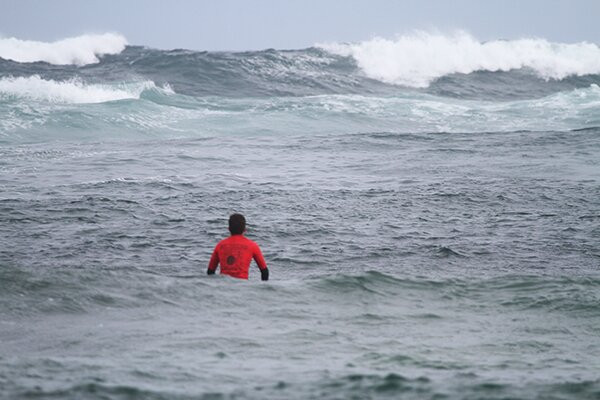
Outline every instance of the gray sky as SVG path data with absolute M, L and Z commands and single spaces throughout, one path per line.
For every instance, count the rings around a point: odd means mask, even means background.
M 543 37 L 552 41 L 569 42 L 587 41 L 600 43 L 600 0 L 405 0 L 304 0 L 300 1 L 284 0 L 144 0 L 0 0 L 0 36 L 45 41 L 52 41 L 85 33 L 120 32 L 127 38 L 129 43 L 168 49 L 183 48 L 202 50 L 240 50 L 274 48 L 283 49 L 304 48 L 320 42 L 366 40 L 376 35 L 388 38 L 417 29 L 447 32 L 457 29 L 464 29 L 480 40 L 509 39 L 524 37 Z

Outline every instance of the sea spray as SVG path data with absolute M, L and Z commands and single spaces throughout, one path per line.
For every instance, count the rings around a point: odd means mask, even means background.
M 23 63 L 44 62 L 56 65 L 67 65 L 72 64 L 80 66 L 99 62 L 99 57 L 103 55 L 112 54 L 117 54 L 124 50 L 127 43 L 125 37 L 119 34 L 109 33 L 98 35 L 84 35 L 51 42 L 44 42 L 27 40 L 23 40 L 15 38 L 0 38 L 0 58 L 11 60 Z
M 393 39 L 377 37 L 370 40 L 347 44 L 339 43 L 321 44 L 317 46 L 336 54 L 353 57 L 363 72 L 368 76 L 388 83 L 422 88 L 430 85 L 433 80 L 454 73 L 468 74 L 477 71 L 507 71 L 525 68 L 531 69 L 544 79 L 561 79 L 573 75 L 577 76 L 600 73 L 600 48 L 596 44 L 585 42 L 571 44 L 555 43 L 542 39 L 497 40 L 481 42 L 465 32 L 458 32 L 451 35 L 446 35 L 422 32 L 406 35 L 400 35 Z

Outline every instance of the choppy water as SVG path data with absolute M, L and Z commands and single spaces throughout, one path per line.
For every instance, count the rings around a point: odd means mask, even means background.
M 479 61 L 457 67 L 451 60 L 417 76 L 402 64 L 382 72 L 362 58 L 361 51 L 382 44 L 330 45 L 306 50 L 216 53 L 124 47 L 109 37 L 116 49 L 93 63 L 84 52 L 75 59 L 17 59 L 4 53 L 0 66 L 0 398 L 145 399 L 344 399 L 391 398 L 438 399 L 596 399 L 600 397 L 600 68 L 593 70 L 597 46 L 551 44 L 541 61 L 523 60 L 523 68 L 482 68 L 490 48 L 482 47 Z M 233 211 L 244 212 L 249 222 L 249 236 L 261 245 L 271 272 L 271 282 L 261 282 L 254 266 L 248 282 L 204 274 L 211 250 L 226 231 L 227 216 Z M 502 50 L 505 61 L 523 43 L 506 42 Z M 563 63 L 550 63 L 552 57 L 582 61 L 565 72 Z M 380 56 L 402 55 L 403 38 Z

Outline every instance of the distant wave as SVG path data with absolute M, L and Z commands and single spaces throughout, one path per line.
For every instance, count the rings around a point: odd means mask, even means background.
M 0 79 L 0 97 L 12 96 L 40 101 L 45 101 L 55 103 L 72 103 L 76 104 L 87 103 L 99 103 L 118 100 L 129 99 L 138 99 L 144 90 L 155 89 L 156 85 L 151 81 L 134 82 L 126 84 L 116 84 L 112 85 L 104 84 L 85 84 L 82 80 L 74 79 L 64 81 L 46 80 L 36 75 L 28 77 L 7 77 Z
M 402 93 L 424 92 L 445 97 L 482 100 L 511 100 L 541 98 L 556 93 L 600 84 L 600 50 L 597 45 L 589 43 L 567 44 L 552 43 L 543 39 L 499 40 L 482 43 L 465 33 L 457 33 L 452 36 L 427 33 L 419 33 L 390 40 L 378 38 L 354 44 L 331 44 L 297 50 L 268 50 L 240 52 L 210 52 L 187 50 L 164 50 L 127 45 L 125 38 L 117 34 L 81 36 L 52 43 L 29 42 L 16 39 L 0 39 L 0 76 L 27 77 L 38 76 L 46 80 L 62 81 L 75 78 L 94 83 L 133 81 L 152 81 L 161 86 L 169 83 L 178 94 L 196 97 L 213 96 L 236 98 L 249 97 L 292 97 L 322 95 L 358 95 L 395 97 Z
M 99 56 L 110 54 L 118 54 L 124 50 L 127 44 L 125 37 L 119 34 L 109 33 L 97 35 L 84 35 L 65 39 L 53 42 L 45 42 L 22 40 L 15 38 L 0 38 L 0 57 L 6 59 L 23 63 L 40 62 L 45 62 L 57 65 L 76 65 L 80 66 L 99 62 Z
M 188 96 L 172 90 L 163 82 L 156 83 L 152 80 L 126 81 L 107 83 L 88 83 L 82 78 L 63 80 L 44 79 L 38 76 L 0 78 L 0 139 L 19 142 L 23 136 L 19 133 L 34 130 L 41 140 L 71 136 L 66 127 L 73 127 L 79 137 L 102 137 L 147 134 L 188 136 L 244 134 L 277 135 L 283 134 L 308 135 L 321 132 L 332 134 L 367 134 L 375 132 L 385 132 L 392 135 L 441 132 L 445 133 L 539 131 L 548 130 L 563 131 L 600 126 L 600 86 L 592 84 L 587 87 L 555 93 L 541 98 L 498 102 L 469 100 L 443 97 L 424 93 L 401 93 L 397 96 L 327 95 L 298 97 L 232 98 L 216 96 L 202 97 Z M 261 127 L 259 131 L 250 130 L 248 120 L 255 126 Z M 112 101 L 127 100 L 126 104 L 116 106 Z M 443 250 L 437 256 L 453 255 Z
M 427 87 L 433 80 L 452 73 L 468 74 L 477 71 L 507 71 L 525 68 L 529 68 L 545 79 L 562 79 L 573 75 L 600 74 L 600 48 L 595 44 L 583 42 L 573 44 L 555 43 L 542 39 L 496 40 L 482 43 L 467 33 L 460 31 L 451 35 L 422 32 L 399 36 L 392 40 L 379 37 L 353 44 L 335 43 L 321 44 L 317 46 L 336 55 L 353 57 L 360 68 L 368 77 L 388 83 L 420 88 Z

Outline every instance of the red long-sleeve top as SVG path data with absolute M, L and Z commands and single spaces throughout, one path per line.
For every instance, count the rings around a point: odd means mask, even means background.
M 256 243 L 242 235 L 233 235 L 220 241 L 216 246 L 211 257 L 208 268 L 211 271 L 215 271 L 218 265 L 222 266 L 219 271 L 223 274 L 242 279 L 248 279 L 248 275 L 250 263 L 254 259 L 260 269 L 263 270 L 267 269 L 266 263 L 259 247 Z

